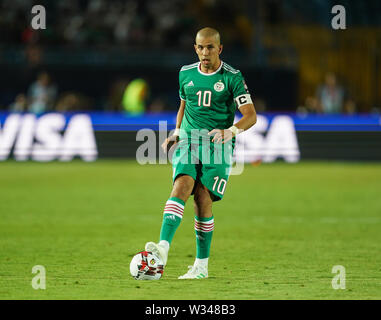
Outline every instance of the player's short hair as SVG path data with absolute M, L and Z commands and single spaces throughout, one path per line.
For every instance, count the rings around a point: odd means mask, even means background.
M 197 43 L 196 41 L 197 37 L 205 37 L 203 38 L 211 37 L 215 37 L 216 40 L 218 44 L 222 44 L 221 43 L 220 33 L 215 29 L 210 27 L 206 27 L 201 29 L 197 32 L 195 39 L 195 43 Z

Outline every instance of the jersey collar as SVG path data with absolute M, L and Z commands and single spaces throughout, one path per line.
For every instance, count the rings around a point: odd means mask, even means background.
M 201 71 L 201 62 L 198 63 L 198 67 L 197 68 L 199 73 L 206 76 L 210 76 L 215 74 L 219 72 L 221 70 L 223 63 L 223 62 L 224 61 L 220 60 L 220 65 L 219 67 L 215 72 L 211 73 L 205 73 Z

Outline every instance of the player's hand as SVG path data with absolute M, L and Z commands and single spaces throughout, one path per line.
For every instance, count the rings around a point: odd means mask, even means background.
M 214 129 L 208 133 L 208 135 L 213 136 L 212 142 L 217 143 L 225 143 L 229 141 L 234 137 L 234 133 L 231 130 L 227 129 L 222 130 L 220 129 Z
M 177 135 L 173 135 L 165 139 L 161 146 L 165 154 L 179 141 L 179 136 Z

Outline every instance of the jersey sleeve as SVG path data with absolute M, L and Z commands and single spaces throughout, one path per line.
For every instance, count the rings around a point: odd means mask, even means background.
M 251 97 L 251 96 L 245 81 L 240 71 L 234 77 L 232 81 L 233 94 L 233 98 L 237 108 L 239 108 L 244 105 L 253 103 Z
M 180 99 L 185 101 L 186 99 L 186 97 L 184 89 L 182 77 L 182 73 L 180 71 L 179 73 L 179 95 Z

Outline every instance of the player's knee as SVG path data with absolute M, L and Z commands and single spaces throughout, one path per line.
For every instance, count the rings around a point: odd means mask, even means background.
M 183 175 L 176 179 L 172 192 L 172 197 L 177 197 L 185 201 L 187 200 L 191 193 L 194 185 L 194 181 L 192 177 Z
M 209 191 L 206 187 L 202 185 L 198 185 L 195 191 L 194 198 L 195 209 L 202 210 L 211 206 L 212 202 Z
M 189 189 L 193 189 L 195 181 L 194 180 L 191 176 L 185 175 L 183 175 L 178 178 L 177 178 L 175 182 L 175 186 L 179 188 L 189 190 Z

